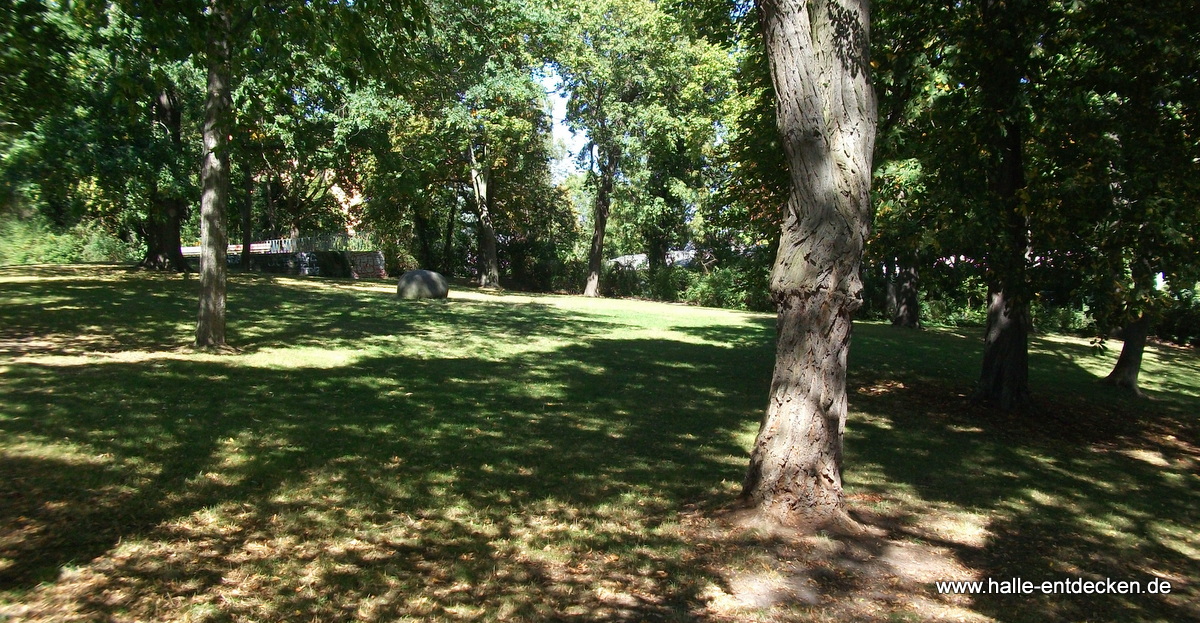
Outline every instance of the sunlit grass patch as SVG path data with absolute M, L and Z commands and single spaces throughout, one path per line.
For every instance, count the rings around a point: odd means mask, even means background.
M 723 526 L 720 509 L 736 497 L 765 402 L 774 357 L 772 316 L 644 302 L 456 290 L 445 301 L 400 301 L 392 284 L 234 274 L 230 290 L 230 336 L 239 353 L 215 356 L 186 349 L 195 312 L 195 277 L 151 275 L 110 268 L 57 267 L 26 274 L 0 269 L 0 453 L 0 577 L 0 613 L 19 620 L 358 621 L 499 620 L 930 620 L 1096 620 L 1104 607 L 1129 620 L 1187 619 L 1198 565 L 1194 375 L 1183 371 L 1152 387 L 1155 402 L 1127 400 L 1094 385 L 1100 358 L 1083 343 L 1042 336 L 1035 343 L 1035 393 L 1051 411 L 1043 420 L 1013 420 L 971 407 L 967 397 L 978 360 L 977 340 L 948 332 L 912 332 L 864 322 L 855 327 L 845 477 L 850 508 L 883 535 L 790 537 L 739 532 Z M 930 578 L 1068 574 L 1168 576 L 1182 588 L 1167 598 L 1086 603 L 1078 599 L 1010 601 L 935 594 Z M 1163 351 L 1164 362 L 1189 364 L 1188 353 Z

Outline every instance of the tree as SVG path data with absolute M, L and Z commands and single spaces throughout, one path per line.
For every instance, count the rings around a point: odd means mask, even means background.
M 580 19 L 571 21 L 557 37 L 562 48 L 554 51 L 555 65 L 568 95 L 567 120 L 577 130 L 585 130 L 590 142 L 582 156 L 589 165 L 589 178 L 595 194 L 591 217 L 593 231 L 588 253 L 588 274 L 583 295 L 598 296 L 606 233 L 615 192 L 630 168 L 645 161 L 647 139 L 656 136 L 665 137 L 683 112 L 680 105 L 682 90 L 692 79 L 698 58 L 681 24 L 649 0 L 606 0 L 573 4 L 570 11 Z
M 759 4 L 765 43 L 778 105 L 778 125 L 783 139 L 792 185 L 780 238 L 779 251 L 771 278 L 771 292 L 778 309 L 776 361 L 767 412 L 755 442 L 742 494 L 745 501 L 763 515 L 788 525 L 817 525 L 845 519 L 842 486 L 842 441 L 847 413 L 846 372 L 852 314 L 861 304 L 860 262 L 869 227 L 871 163 L 874 143 L 876 103 L 869 77 L 869 17 L 867 0 L 764 0 Z
M 1137 394 L 1141 359 L 1148 334 L 1167 297 L 1156 282 L 1160 276 L 1173 288 L 1190 288 L 1200 277 L 1196 240 L 1200 237 L 1200 183 L 1196 177 L 1200 146 L 1195 139 L 1200 121 L 1200 59 L 1186 40 L 1200 25 L 1194 8 L 1186 2 L 1162 2 L 1151 6 L 1125 0 L 1082 3 L 1066 13 L 1062 24 L 1042 43 L 1051 63 L 1045 85 L 1035 93 L 1043 101 L 1037 157 L 1053 166 L 1039 166 L 1041 184 L 1057 191 L 1044 200 L 1046 211 L 1056 215 L 1065 234 L 1054 240 L 1060 265 L 1079 276 L 1075 291 L 1085 299 L 1102 338 L 1115 328 L 1124 326 L 1122 352 L 1106 381 Z
M 462 93 L 447 119 L 458 131 L 466 161 L 478 231 L 479 273 L 481 287 L 500 287 L 500 270 L 496 223 L 499 217 L 495 182 L 526 156 L 538 158 L 548 167 L 548 159 L 544 146 L 549 130 L 544 108 L 544 91 L 533 81 L 528 66 L 517 70 L 501 70 L 493 68 L 477 83 Z M 533 185 L 535 178 L 526 180 Z
M 228 0 L 209 0 L 207 38 L 207 86 L 202 135 L 203 147 L 201 171 L 201 238 L 199 311 L 194 345 L 199 348 L 219 349 L 226 347 L 226 337 L 227 221 L 226 215 L 230 181 L 230 162 L 227 141 L 232 103 L 232 15 Z
M 306 59 L 323 55 L 350 84 L 369 74 L 389 79 L 388 61 L 398 61 L 410 36 L 424 25 L 424 3 L 419 0 L 390 0 L 322 3 L 288 2 L 270 6 L 244 0 L 177 0 L 168 7 L 144 4 L 139 0 L 123 0 L 129 12 L 142 20 L 149 43 L 164 54 L 201 59 L 208 73 L 202 136 L 203 147 L 201 173 L 201 249 L 200 290 L 195 346 L 204 349 L 226 349 L 225 319 L 227 226 L 227 207 L 230 190 L 230 147 L 227 141 L 235 124 L 233 101 L 238 56 L 265 57 L 284 63 L 292 76 L 303 74 Z
M 868 242 L 867 260 L 886 280 L 887 310 L 895 327 L 920 327 L 919 274 L 936 259 L 942 230 L 938 225 L 937 212 L 924 187 L 924 173 L 920 156 L 929 149 L 925 143 L 932 129 L 928 123 L 929 101 L 938 92 L 939 70 L 944 53 L 942 46 L 949 46 L 947 27 L 952 24 L 950 3 L 913 0 L 880 0 L 874 3 L 872 54 L 874 81 L 879 97 L 879 124 L 875 158 L 875 210 L 872 237 Z

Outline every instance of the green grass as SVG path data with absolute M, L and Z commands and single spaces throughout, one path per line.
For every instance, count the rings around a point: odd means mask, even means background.
M 912 332 L 864 322 L 855 328 L 846 468 L 847 493 L 859 520 L 887 531 L 887 536 L 788 539 L 729 528 L 719 512 L 736 495 L 767 392 L 773 358 L 773 317 L 634 301 L 457 292 L 447 301 L 400 302 L 391 284 L 234 275 L 229 295 L 230 341 L 242 351 L 232 356 L 188 352 L 195 311 L 196 279 L 89 266 L 0 268 L 0 620 L 363 621 L 426 620 L 928 620 L 939 617 L 1005 621 L 1198 620 L 1200 466 L 1195 419 L 1200 406 L 1200 365 L 1194 352 L 1153 349 L 1142 377 L 1151 401 L 1137 401 L 1096 383 L 1116 353 L 1094 353 L 1084 341 L 1045 335 L 1035 339 L 1032 375 L 1040 409 L 1035 419 L 1006 418 L 970 405 L 966 397 L 978 367 L 978 336 L 950 331 Z M 938 568 L 967 577 L 1173 579 L 1171 596 L 942 597 L 931 589 Z M 754 586 L 767 586 L 768 598 L 756 604 Z

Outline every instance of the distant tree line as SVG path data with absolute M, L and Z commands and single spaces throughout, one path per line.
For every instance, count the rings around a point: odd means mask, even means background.
M 694 3 L 609 0 L 564 3 L 403 1 L 295 3 L 4 0 L 0 25 L 0 152 L 2 261 L 135 260 L 149 269 L 185 270 L 178 246 L 200 239 L 206 222 L 229 242 L 356 230 L 382 240 L 392 270 L 424 266 L 486 286 L 654 298 L 759 310 L 776 309 L 768 287 L 791 186 L 759 11 L 743 3 L 715 0 Z M 1196 16 L 1187 3 L 982 1 L 967 3 L 883 0 L 873 3 L 868 67 L 878 99 L 878 138 L 874 149 L 871 229 L 864 248 L 861 316 L 885 318 L 905 327 L 940 322 L 989 324 L 993 356 L 981 378 L 981 397 L 1014 406 L 1027 399 L 1018 345 L 1034 327 L 1131 336 L 1154 335 L 1187 343 L 1197 340 L 1198 182 Z M 567 124 L 587 137 L 584 149 L 570 155 L 552 140 L 549 81 L 567 98 Z M 633 271 L 605 261 L 633 252 L 647 255 L 647 267 Z M 550 165 L 563 156 L 574 160 L 578 172 L 558 179 Z M 688 266 L 668 265 L 667 252 L 686 248 L 696 253 Z

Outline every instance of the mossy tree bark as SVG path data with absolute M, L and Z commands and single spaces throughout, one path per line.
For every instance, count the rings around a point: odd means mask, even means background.
M 876 104 L 868 73 L 869 12 L 867 0 L 760 0 L 759 11 L 777 99 L 777 117 L 792 182 L 777 255 L 771 278 L 771 292 L 778 308 L 776 361 L 767 412 L 755 441 L 742 499 L 762 516 L 787 525 L 813 527 L 845 519 L 842 485 L 842 442 L 847 414 L 846 371 L 852 314 L 861 304 L 860 262 L 870 220 L 869 188 L 876 123 Z

